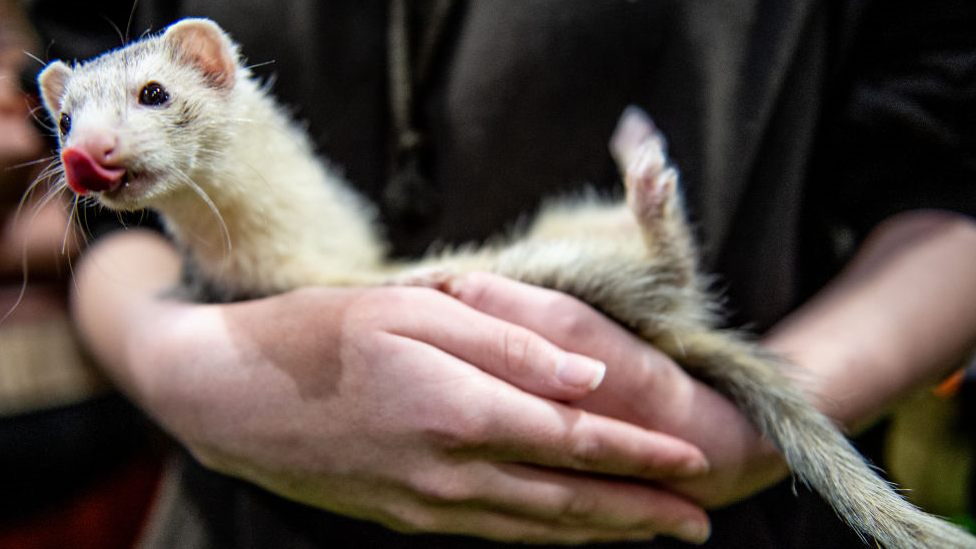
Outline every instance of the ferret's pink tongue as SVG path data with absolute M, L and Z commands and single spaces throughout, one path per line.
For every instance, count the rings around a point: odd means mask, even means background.
M 83 196 L 89 192 L 108 191 L 118 188 L 121 184 L 126 170 L 122 168 L 107 168 L 97 163 L 86 151 L 69 147 L 62 151 L 61 156 L 67 182 L 70 188 L 76 193 Z

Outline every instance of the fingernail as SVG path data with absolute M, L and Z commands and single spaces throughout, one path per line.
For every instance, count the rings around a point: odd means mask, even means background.
M 556 374 L 558 380 L 564 384 L 575 387 L 584 387 L 590 390 L 596 389 L 604 379 L 606 371 L 606 365 L 602 362 L 574 353 L 564 353 L 557 365 Z
M 674 536 L 679 539 L 695 544 L 703 544 L 710 538 L 710 525 L 708 522 L 690 521 L 678 526 L 677 530 L 674 532 Z

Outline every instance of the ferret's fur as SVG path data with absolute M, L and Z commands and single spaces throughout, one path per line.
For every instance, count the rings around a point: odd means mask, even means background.
M 782 363 L 757 346 L 714 326 L 713 303 L 697 270 L 696 252 L 678 196 L 676 172 L 666 164 L 661 137 L 641 112 L 627 111 L 610 145 L 628 186 L 626 205 L 587 200 L 550 205 L 527 232 L 502 244 L 443 253 L 409 266 L 390 264 L 375 226 L 375 211 L 314 155 L 309 140 L 241 64 L 237 47 L 215 23 L 187 18 L 162 32 L 73 67 L 56 60 L 38 77 L 44 103 L 53 121 L 69 117 L 60 138 L 62 153 L 69 148 L 86 151 L 106 167 L 126 170 L 122 185 L 93 193 L 105 207 L 121 210 L 154 209 L 160 213 L 170 234 L 186 253 L 190 275 L 185 286 L 200 298 L 231 300 L 275 294 L 306 285 L 378 284 L 388 280 L 436 285 L 441 278 L 480 268 L 575 295 L 616 319 L 732 400 L 782 452 L 794 474 L 822 495 L 857 532 L 891 548 L 976 547 L 976 538 L 907 504 L 858 454 L 832 422 L 811 406 L 780 372 Z M 163 104 L 143 105 L 139 96 L 149 82 L 159 83 L 169 94 Z

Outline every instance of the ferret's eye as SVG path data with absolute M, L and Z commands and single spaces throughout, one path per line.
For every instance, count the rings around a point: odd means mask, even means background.
M 167 102 L 169 98 L 169 94 L 165 88 L 160 84 L 156 82 L 149 82 L 144 86 L 139 95 L 139 100 L 140 104 L 148 106 L 159 106 Z
M 62 113 L 59 120 L 59 129 L 62 136 L 67 135 L 70 130 L 71 126 L 71 120 L 70 116 L 66 113 Z

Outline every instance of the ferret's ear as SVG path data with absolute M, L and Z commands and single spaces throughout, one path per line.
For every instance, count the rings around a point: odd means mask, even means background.
M 61 110 L 63 98 L 67 81 L 72 73 L 72 69 L 67 65 L 61 61 L 54 61 L 46 66 L 38 76 L 38 83 L 44 105 L 51 116 L 56 120 Z
M 170 44 L 181 59 L 196 66 L 219 88 L 229 89 L 233 87 L 236 75 L 237 57 L 236 48 L 224 31 L 213 21 L 201 18 L 188 18 L 177 22 L 167 28 L 163 35 L 164 40 Z

